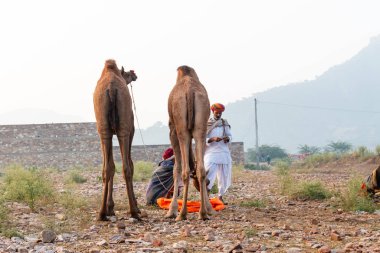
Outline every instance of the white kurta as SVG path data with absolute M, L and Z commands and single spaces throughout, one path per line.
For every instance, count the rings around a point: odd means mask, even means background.
M 213 137 L 218 137 L 222 138 L 228 136 L 232 141 L 232 135 L 229 126 L 224 126 L 225 130 L 223 132 L 223 126 L 213 128 L 207 136 L 206 143 L 206 149 L 204 159 L 206 172 L 208 172 L 207 177 L 210 181 L 208 188 L 210 190 L 214 184 L 216 177 L 218 180 L 218 195 L 223 196 L 231 184 L 232 161 L 228 143 L 224 143 L 224 141 L 208 143 L 208 140 Z

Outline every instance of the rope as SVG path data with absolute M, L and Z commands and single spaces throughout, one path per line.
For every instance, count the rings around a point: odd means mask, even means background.
M 138 128 L 143 145 L 144 149 L 147 159 L 147 161 L 151 161 L 149 156 L 147 150 L 143 137 L 139 122 L 138 118 L 137 113 L 134 97 L 133 92 L 132 81 L 130 84 L 131 94 L 133 105 L 134 111 L 134 115 L 136 118 L 137 123 L 138 127 Z

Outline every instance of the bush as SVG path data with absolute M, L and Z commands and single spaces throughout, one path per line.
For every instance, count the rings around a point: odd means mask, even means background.
M 323 186 L 321 182 L 317 181 L 313 181 L 311 182 L 303 182 L 298 185 L 294 188 L 294 192 L 292 193 L 292 197 L 301 199 L 312 200 L 319 200 L 329 198 L 332 194 Z
M 134 171 L 133 180 L 136 181 L 147 181 L 151 179 L 152 174 L 154 170 L 155 164 L 151 162 L 140 161 L 136 161 L 138 162 L 134 163 Z
M 254 199 L 256 200 L 250 200 L 245 202 L 241 202 L 240 205 L 242 207 L 254 207 L 261 208 L 266 207 L 266 202 L 262 200 L 258 199 Z
M 367 149 L 368 148 L 364 146 L 360 146 L 354 151 L 353 155 L 356 157 L 360 158 L 361 160 L 365 160 L 369 158 L 374 155 L 371 151 Z
M 319 166 L 325 164 L 329 162 L 338 160 L 340 156 L 337 153 L 333 152 L 326 152 L 324 153 L 320 153 L 309 156 L 307 156 L 303 162 L 303 165 L 309 168 L 311 168 Z
M 376 154 L 379 156 L 380 156 L 380 145 L 377 145 L 375 149 Z
M 259 148 L 259 152 L 260 158 L 259 158 L 261 162 L 265 162 L 266 160 L 267 155 L 268 157 L 269 155 L 270 159 L 274 159 L 278 158 L 280 159 L 286 157 L 287 157 L 287 152 L 286 154 L 285 150 L 278 146 L 274 145 L 273 146 L 269 145 L 261 145 Z M 249 148 L 247 153 L 247 157 L 250 162 L 256 162 L 257 158 L 257 150 L 253 148 Z
M 82 176 L 78 171 L 74 170 L 75 171 L 71 171 L 67 179 L 65 180 L 70 183 L 74 183 L 81 184 L 86 182 L 88 180 Z
M 267 165 L 261 165 L 257 166 L 256 164 L 245 164 L 244 167 L 245 169 L 252 170 L 270 170 L 270 167 Z
M 43 172 L 38 170 L 34 168 L 28 170 L 21 167 L 13 167 L 6 170 L 4 181 L 4 198 L 8 200 L 19 201 L 26 203 L 34 211 L 35 206 L 38 201 L 45 200 L 51 198 L 53 194 L 53 188 L 47 180 Z
M 376 210 L 377 206 L 373 201 L 372 199 L 368 197 L 365 191 L 361 189 L 362 179 L 358 178 L 351 178 L 347 185 L 347 188 L 340 196 L 341 201 L 340 202 L 343 209 L 347 211 L 364 211 L 372 213 Z

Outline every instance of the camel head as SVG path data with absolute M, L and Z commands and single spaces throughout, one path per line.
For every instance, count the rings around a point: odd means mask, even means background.
M 127 72 L 124 71 L 124 67 L 122 67 L 121 70 L 121 74 L 122 76 L 125 80 L 127 84 L 132 83 L 130 82 L 135 81 L 137 80 L 137 76 L 134 71 L 135 70 L 131 70 Z
M 178 75 L 177 76 L 177 81 L 181 79 L 186 76 L 189 76 L 199 81 L 198 77 L 194 69 L 188 66 L 184 65 L 177 68 Z

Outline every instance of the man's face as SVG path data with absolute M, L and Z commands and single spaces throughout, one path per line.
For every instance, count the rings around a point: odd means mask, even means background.
M 217 119 L 217 120 L 221 118 L 222 114 L 222 112 L 215 110 L 213 113 L 215 119 Z

